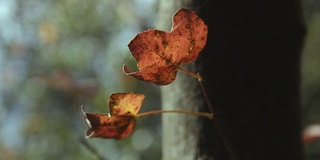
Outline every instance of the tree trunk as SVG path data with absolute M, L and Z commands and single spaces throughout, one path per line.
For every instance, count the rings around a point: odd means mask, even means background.
M 164 160 L 191 160 L 195 158 L 198 141 L 199 133 L 199 124 L 198 117 L 190 115 L 176 114 L 163 114 L 163 146 L 162 155 Z M 177 109 L 188 110 L 193 110 L 197 111 L 199 106 L 203 101 L 200 88 L 199 88 L 197 80 L 193 78 L 182 73 L 178 73 L 176 80 L 170 85 L 161 87 L 162 97 L 162 104 L 164 110 L 173 110 Z M 155 27 L 158 29 L 169 31 L 171 27 L 172 23 L 172 16 L 176 11 L 178 9 L 183 6 L 188 8 L 189 0 L 181 1 L 177 0 L 165 0 L 163 1 L 159 1 L 160 5 L 159 9 L 158 20 Z M 188 69 L 192 69 L 191 68 L 190 64 Z
M 163 160 L 185 159 L 207 159 L 224 160 L 233 159 L 258 160 L 283 159 L 298 160 L 302 159 L 300 139 L 300 104 L 299 100 L 300 68 L 300 56 L 305 32 L 301 19 L 301 7 L 298 0 L 245 1 L 227 0 L 204 0 L 202 1 L 195 1 L 191 8 L 197 11 L 209 28 L 208 42 L 205 48 L 200 54 L 195 66 L 190 64 L 188 69 L 200 71 L 205 80 L 204 84 L 211 102 L 215 107 L 215 122 L 202 118 L 188 115 L 168 114 L 163 114 Z M 163 109 L 178 109 L 208 111 L 199 84 L 196 79 L 180 73 L 174 83 L 162 88 Z M 175 1 L 170 3 L 166 1 L 159 2 L 168 6 L 160 5 L 159 12 L 159 20 L 155 28 L 169 30 L 171 23 L 171 17 L 174 11 L 182 7 L 191 7 L 186 5 L 186 1 L 179 3 Z

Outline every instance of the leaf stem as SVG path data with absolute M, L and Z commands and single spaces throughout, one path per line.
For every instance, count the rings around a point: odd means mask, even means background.
M 174 113 L 187 114 L 200 116 L 205 117 L 209 119 L 213 119 L 214 116 L 213 113 L 203 112 L 185 111 L 187 110 L 152 110 L 154 111 L 150 111 L 142 113 L 136 115 L 136 117 L 142 117 L 151 115 L 155 114 L 170 113 Z
M 179 66 L 178 65 L 178 69 L 180 69 L 180 70 L 188 75 L 189 75 L 195 78 L 200 82 L 204 81 L 203 80 L 201 76 L 199 75 L 201 74 L 197 74 L 193 72 L 191 72 L 182 68 Z

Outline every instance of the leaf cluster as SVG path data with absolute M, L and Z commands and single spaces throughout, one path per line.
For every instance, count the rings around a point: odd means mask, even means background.
M 137 34 L 131 41 L 128 46 L 133 56 L 137 61 L 138 71 L 131 72 L 126 65 L 123 66 L 123 70 L 125 74 L 132 76 L 140 80 L 153 83 L 159 85 L 166 85 L 171 83 L 175 80 L 178 69 L 196 78 L 200 81 L 203 79 L 199 76 L 200 75 L 184 70 L 181 65 L 192 62 L 196 60 L 200 52 L 204 47 L 206 43 L 208 30 L 207 26 L 202 19 L 198 17 L 194 11 L 182 8 L 177 11 L 173 17 L 173 25 L 170 32 L 152 29 Z M 172 112 L 197 115 L 206 117 L 211 119 L 214 114 L 179 110 L 169 111 L 161 110 L 138 114 L 145 96 L 142 94 L 131 93 L 113 93 L 109 99 L 109 107 L 110 113 L 108 114 L 90 113 L 84 112 L 83 107 L 82 109 L 86 122 L 89 128 L 86 134 L 86 138 L 95 137 L 104 138 L 123 139 L 132 133 L 136 123 L 135 118 L 153 114 Z

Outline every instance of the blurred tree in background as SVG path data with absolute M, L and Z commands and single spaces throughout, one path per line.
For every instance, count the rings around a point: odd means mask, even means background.
M 83 140 L 86 127 L 79 108 L 83 104 L 86 110 L 94 112 L 107 112 L 107 100 L 111 93 L 133 91 L 146 94 L 146 100 L 141 111 L 160 108 L 159 94 L 158 87 L 151 84 L 140 82 L 123 74 L 121 68 L 124 63 L 135 65 L 134 60 L 127 49 L 127 45 L 131 38 L 139 32 L 148 28 L 153 28 L 153 20 L 156 16 L 158 5 L 156 0 L 94 0 L 90 1 L 78 0 L 41 1 L 37 0 L 0 0 L 0 122 L 0 159 L 10 160 L 19 159 L 79 159 L 97 159 L 97 155 L 113 160 L 161 159 L 161 133 L 160 116 L 154 116 L 138 119 L 138 125 L 133 135 L 121 141 L 96 139 Z M 303 123 L 304 127 L 314 124 L 320 124 L 320 48 L 320 3 L 316 0 L 303 0 L 308 33 L 302 60 L 302 81 Z M 320 158 L 320 139 L 306 144 L 306 156 L 308 160 L 315 160 Z M 90 150 L 90 147 L 96 148 L 97 154 Z

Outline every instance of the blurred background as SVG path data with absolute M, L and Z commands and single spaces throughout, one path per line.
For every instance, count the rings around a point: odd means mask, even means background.
M 146 99 L 140 111 L 159 109 L 161 105 L 159 91 L 159 87 L 133 79 L 124 75 L 122 71 L 122 65 L 127 64 L 134 67 L 135 62 L 126 45 L 139 32 L 153 27 L 153 23 L 156 18 L 157 0 L 49 0 L 45 1 L 33 0 L 0 0 L 0 160 L 13 160 L 22 159 L 26 160 L 87 159 L 134 160 L 154 160 L 161 159 L 161 122 L 160 115 L 139 118 L 135 131 L 132 135 L 122 141 L 97 139 L 84 140 L 84 133 L 87 128 L 80 110 L 82 104 L 87 112 L 108 113 L 108 97 L 115 92 L 134 92 L 146 94 Z M 305 146 L 307 159 L 312 160 L 320 156 L 320 51 L 320 1 L 314 0 L 303 0 L 305 19 L 308 31 L 305 47 L 302 58 L 302 83 L 301 90 L 303 122 L 306 137 Z
M 301 69 L 302 82 L 301 87 L 302 118 L 302 122 L 304 130 L 303 133 L 303 140 L 305 147 L 305 152 L 306 160 L 320 160 L 320 0 L 302 0 L 303 4 L 304 15 L 307 32 L 304 48 L 301 59 L 302 64 Z
M 159 88 L 154 85 L 138 81 L 125 75 L 121 70 L 124 63 L 135 66 L 135 60 L 131 55 L 127 47 L 128 42 L 139 32 L 152 27 L 157 7 L 155 0 L 94 0 L 90 1 L 84 0 L 50 0 L 46 1 L 32 0 L 0 0 L 0 136 L 0 159 L 7 160 L 22 159 L 26 160 L 87 159 L 97 159 L 102 158 L 117 160 L 161 159 L 161 135 L 160 115 L 151 116 L 138 119 L 136 130 L 130 137 L 120 141 L 99 139 L 84 140 L 84 133 L 87 128 L 80 110 L 82 104 L 87 112 L 108 113 L 108 97 L 115 92 L 134 92 L 146 94 L 146 99 L 141 111 L 160 109 Z

